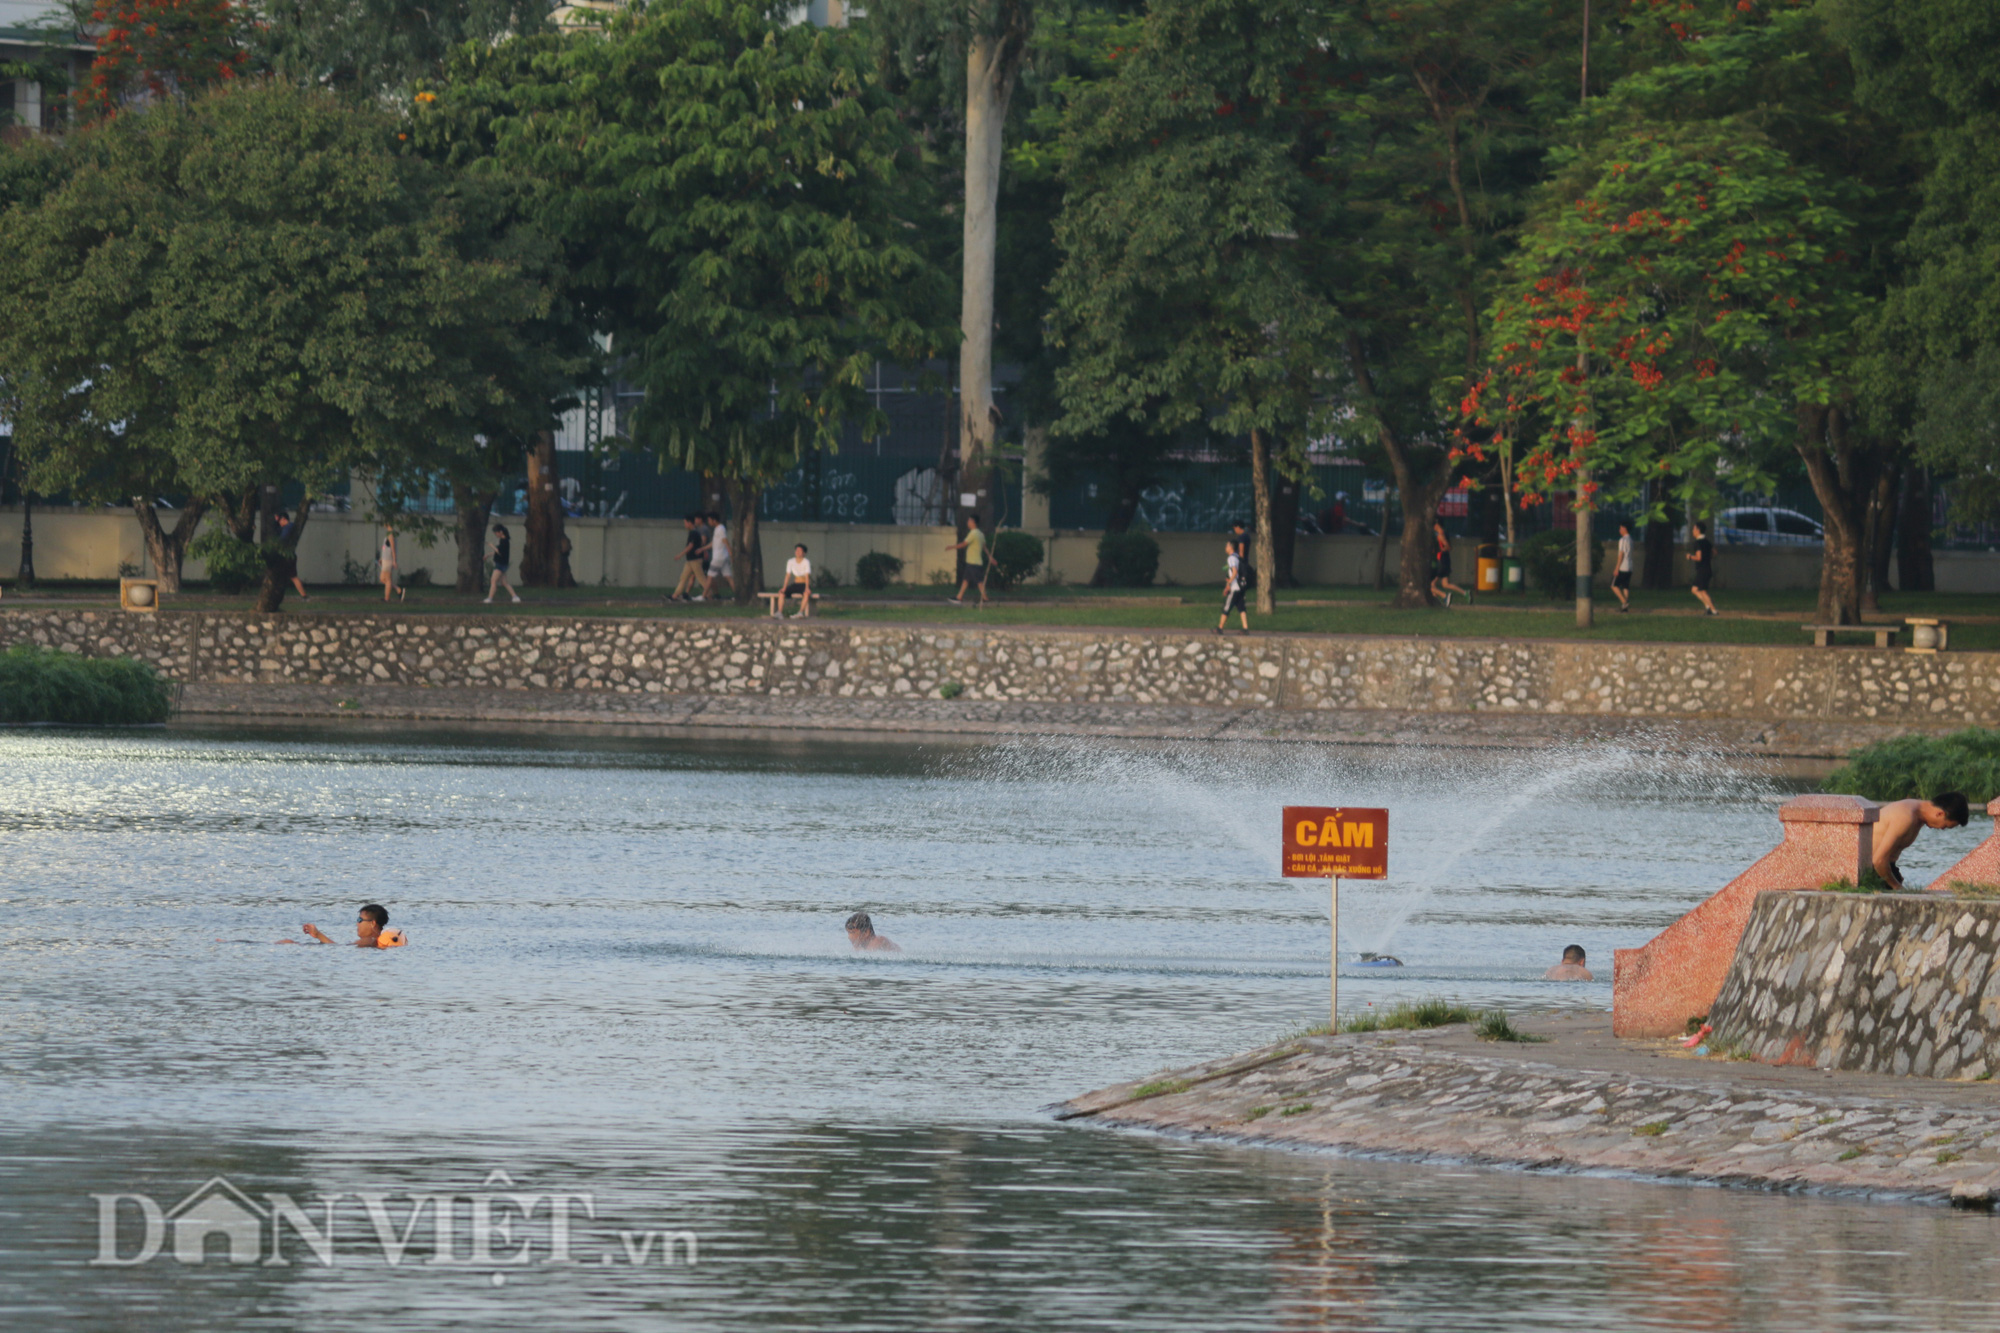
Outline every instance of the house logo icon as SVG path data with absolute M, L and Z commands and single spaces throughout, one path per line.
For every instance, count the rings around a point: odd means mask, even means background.
M 165 1218 L 171 1229 L 173 1258 L 182 1264 L 199 1265 L 206 1261 L 209 1236 L 220 1235 L 225 1239 L 227 1262 L 234 1264 L 256 1264 L 262 1256 L 265 1226 L 269 1219 L 267 1212 L 226 1179 L 217 1175 L 201 1185 L 166 1212 Z

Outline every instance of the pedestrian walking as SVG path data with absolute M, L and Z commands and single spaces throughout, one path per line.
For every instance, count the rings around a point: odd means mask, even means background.
M 378 569 L 385 603 L 392 600 L 392 590 L 395 600 L 405 600 L 407 589 L 400 584 L 396 534 L 393 526 L 385 524 L 378 559 Z
M 301 600 L 311 600 L 298 573 L 296 558 L 296 547 L 291 540 L 291 533 L 295 520 L 288 512 L 281 510 L 275 515 L 281 548 L 289 552 L 287 557 L 288 577 Z
M 1712 600 L 1709 590 L 1713 572 L 1714 548 L 1703 523 L 1696 521 L 1690 524 L 1691 548 L 1687 557 L 1694 566 L 1692 593 L 1704 606 L 1706 615 L 1715 617 L 1719 614 Z
M 1239 613 L 1242 633 L 1249 633 L 1244 577 L 1245 569 L 1244 544 L 1232 538 L 1225 543 L 1225 580 L 1223 605 L 1216 629 L 1218 635 L 1225 633 L 1227 616 L 1233 610 Z
M 979 589 L 979 599 L 982 606 L 986 605 L 987 553 L 987 539 L 980 526 L 978 515 L 968 515 L 968 530 L 964 540 L 948 548 L 954 552 L 964 551 L 964 574 L 955 597 L 949 600 L 956 605 L 963 605 L 967 588 L 975 586 Z
M 490 553 L 493 570 L 485 603 L 490 604 L 499 589 L 506 588 L 515 604 L 523 601 L 508 580 L 508 572 L 511 559 L 511 537 L 509 531 L 504 525 L 496 523 L 492 528 L 492 542 Z
M 736 593 L 728 531 L 720 512 L 709 512 L 708 517 L 712 525 L 706 551 L 708 561 L 703 596 L 713 600 L 716 580 L 724 580 L 729 583 L 732 596 Z
M 1633 567 L 1634 541 L 1629 521 L 1620 520 L 1618 527 L 1617 557 L 1611 587 L 1620 602 L 1620 613 L 1630 612 L 1630 590 Z
M 702 587 L 705 570 L 703 551 L 707 543 L 707 533 L 704 514 L 691 513 L 684 516 L 685 539 L 682 556 L 683 564 L 679 579 L 668 601 L 685 601 Z
M 1453 593 L 1466 595 L 1469 606 L 1473 601 L 1471 592 L 1451 582 L 1451 550 L 1450 541 L 1441 522 L 1434 518 L 1433 525 L 1433 544 L 1434 548 L 1433 575 L 1430 586 L 1430 593 L 1435 597 L 1442 597 L 1446 607 L 1450 607 Z

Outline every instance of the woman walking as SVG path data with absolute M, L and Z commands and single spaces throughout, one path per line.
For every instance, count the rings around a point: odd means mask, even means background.
M 383 538 L 378 558 L 379 572 L 385 602 L 392 600 L 392 589 L 396 600 L 405 600 L 407 589 L 403 587 L 398 576 L 399 572 L 396 535 L 393 526 L 385 524 Z
M 491 604 L 495 593 L 504 586 L 516 604 L 523 601 L 509 582 L 507 576 L 511 555 L 511 539 L 509 531 L 504 525 L 496 523 L 492 529 L 493 539 L 490 551 L 490 557 L 493 567 L 488 594 L 484 600 L 485 604 Z
M 1470 606 L 1473 594 L 1451 581 L 1451 543 L 1440 520 L 1433 520 L 1434 563 L 1430 591 L 1433 596 L 1442 598 L 1445 606 L 1449 607 L 1454 593 L 1466 595 Z

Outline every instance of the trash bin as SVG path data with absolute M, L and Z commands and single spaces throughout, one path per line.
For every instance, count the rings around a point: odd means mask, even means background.
M 1507 593 L 1520 593 L 1525 590 L 1524 567 L 1522 562 L 1510 549 L 1503 558 L 1502 567 L 1502 577 L 1503 591 Z
M 1502 569 L 1498 546 L 1488 544 L 1477 547 L 1475 591 L 1480 594 L 1498 594 L 1502 589 Z

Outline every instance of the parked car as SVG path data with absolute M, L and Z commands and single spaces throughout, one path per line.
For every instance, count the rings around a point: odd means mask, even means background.
M 1806 545 L 1821 544 L 1824 538 L 1822 525 L 1808 516 L 1789 509 L 1769 507 L 1738 507 L 1721 511 L 1716 517 L 1715 541 L 1724 545 Z

